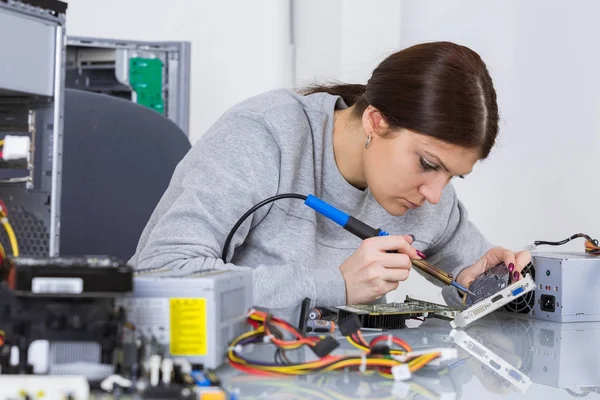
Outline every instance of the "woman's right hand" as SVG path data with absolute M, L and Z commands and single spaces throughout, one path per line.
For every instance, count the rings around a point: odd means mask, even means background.
M 369 238 L 364 240 L 356 251 L 339 267 L 345 280 L 347 304 L 360 304 L 372 302 L 382 297 L 399 286 L 399 282 L 407 280 L 411 266 L 411 259 L 420 259 L 416 249 L 412 246 L 412 236 L 403 236 L 391 235 Z M 398 253 L 388 253 L 394 250 Z

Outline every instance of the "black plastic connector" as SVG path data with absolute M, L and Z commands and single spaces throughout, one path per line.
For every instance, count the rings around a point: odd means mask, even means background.
M 196 395 L 193 390 L 190 390 L 192 387 L 181 385 L 172 385 L 168 386 L 162 386 L 148 387 L 143 393 L 143 399 L 186 399 L 194 400 Z
M 355 333 L 361 329 L 361 324 L 359 318 L 356 314 L 351 314 L 339 322 L 339 328 L 341 333 L 345 336 L 349 336 Z
M 376 345 L 371 348 L 370 354 L 377 355 L 389 355 L 390 353 L 390 348 L 384 343 L 377 343 Z
M 335 338 L 331 336 L 327 336 L 326 338 L 319 341 L 312 349 L 315 354 L 320 358 L 324 357 L 328 355 L 339 346 L 339 342 Z

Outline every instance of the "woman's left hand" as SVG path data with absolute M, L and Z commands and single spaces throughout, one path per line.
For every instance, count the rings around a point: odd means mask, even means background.
M 510 277 L 513 282 L 520 279 L 522 270 L 531 260 L 531 255 L 529 251 L 524 250 L 515 253 L 505 248 L 499 247 L 495 247 L 490 250 L 474 264 L 462 270 L 456 278 L 456 281 L 467 288 L 475 278 L 489 269 L 499 264 L 504 263 L 508 268 L 510 272 Z

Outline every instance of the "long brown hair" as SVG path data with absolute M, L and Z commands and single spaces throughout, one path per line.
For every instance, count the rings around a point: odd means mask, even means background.
M 496 95 L 492 80 L 485 64 L 476 52 L 464 46 L 448 42 L 431 42 L 412 46 L 392 54 L 382 61 L 373 72 L 366 85 L 354 84 L 340 84 L 313 86 L 301 91 L 305 94 L 324 92 L 341 96 L 348 106 L 355 106 L 353 111 L 354 117 L 360 117 L 369 104 L 378 109 L 392 129 L 406 129 L 434 137 L 440 140 L 463 147 L 479 149 L 481 158 L 486 159 L 497 138 L 499 116 Z

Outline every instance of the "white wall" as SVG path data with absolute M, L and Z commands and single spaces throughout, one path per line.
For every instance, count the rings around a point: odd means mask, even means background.
M 154 0 L 68 0 L 67 21 L 67 34 L 71 35 L 140 40 L 182 40 L 191 42 L 192 54 L 190 109 L 190 139 L 194 143 L 218 117 L 230 106 L 248 97 L 274 88 L 291 86 L 293 81 L 292 54 L 290 44 L 290 2 L 286 0 L 225 0 L 213 1 L 177 0 L 162 1 Z
M 295 0 L 294 5 L 294 40 L 296 47 L 296 83 L 300 86 L 316 81 L 340 81 L 350 83 L 366 83 L 372 70 L 387 54 L 397 50 L 400 44 L 400 16 L 401 2 L 397 0 L 379 0 L 376 7 L 367 0 L 333 0 L 324 2 L 320 0 Z
M 363 0 L 328 3 L 328 13 L 334 14 L 337 6 L 338 18 L 328 25 L 324 19 L 296 20 L 296 42 L 298 46 L 297 78 L 307 81 L 320 74 L 332 79 L 363 83 L 378 60 L 394 47 L 398 49 L 423 41 L 450 40 L 469 46 L 478 52 L 487 64 L 496 86 L 502 121 L 498 144 L 488 159 L 476 166 L 474 173 L 465 180 L 455 182 L 460 196 L 468 208 L 471 218 L 489 239 L 502 246 L 519 249 L 535 240 L 560 240 L 576 232 L 584 232 L 600 238 L 600 216 L 591 212 L 600 202 L 600 188 L 593 176 L 597 172 L 600 153 L 600 56 L 595 49 L 600 32 L 595 16 L 600 13 L 600 3 L 593 0 L 573 2 L 558 0 L 530 0 L 526 2 L 515 0 L 414 0 L 371 2 Z M 441 301 L 438 291 L 415 273 L 388 300 L 402 301 L 406 294 L 435 301 Z M 299 17 L 312 15 L 318 8 L 317 1 L 307 1 Z M 583 241 L 579 240 L 560 249 L 583 251 Z M 329 53 L 317 48 L 321 38 L 334 48 Z

